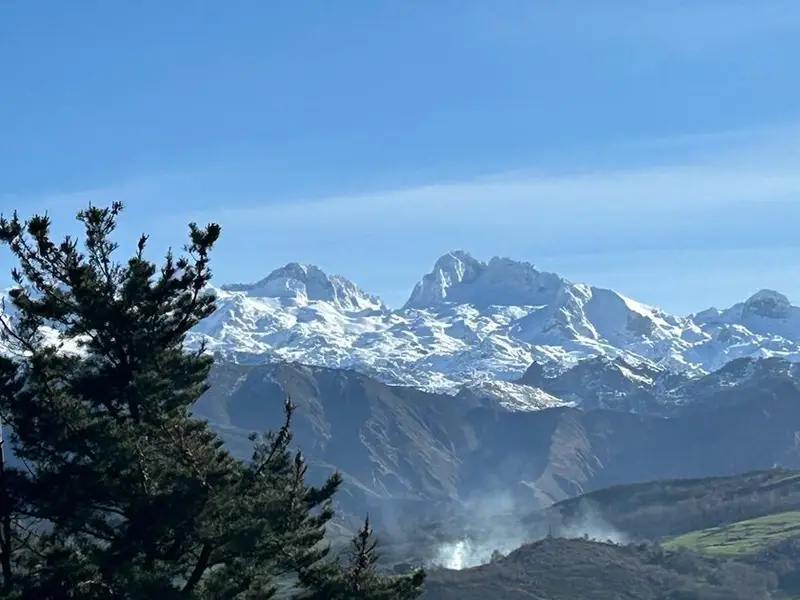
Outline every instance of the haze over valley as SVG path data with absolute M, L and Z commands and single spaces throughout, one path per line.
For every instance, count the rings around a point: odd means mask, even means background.
M 800 600 L 800 72 L 790 57 L 800 56 L 800 2 L 792 0 L 489 2 L 478 0 L 334 2 L 180 1 L 36 3 L 20 1 L 0 5 L 0 600 Z

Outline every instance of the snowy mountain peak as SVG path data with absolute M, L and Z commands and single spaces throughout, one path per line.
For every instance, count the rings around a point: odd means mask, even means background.
M 744 340 L 754 335 L 764 338 L 758 342 L 761 355 L 771 355 L 783 344 L 780 340 L 788 341 L 794 344 L 800 344 L 800 308 L 792 305 L 786 296 L 773 290 L 762 289 L 744 301 L 722 310 L 711 308 L 690 317 L 696 324 L 709 330 L 714 329 L 716 340 L 739 344 Z
M 344 311 L 381 310 L 385 308 L 380 299 L 365 292 L 348 279 L 335 275 L 329 275 L 315 265 L 293 262 L 275 270 L 265 278 L 253 284 L 236 284 L 223 286 L 221 289 L 228 292 L 242 292 L 250 297 L 261 298 L 298 299 L 308 301 L 323 301 L 331 303 Z
M 484 262 L 476 259 L 465 251 L 455 250 L 439 257 L 436 261 L 432 271 L 424 276 L 416 285 L 404 308 L 425 308 L 437 305 L 450 300 L 449 296 L 452 289 L 463 284 L 468 284 L 475 280 L 486 267 Z
M 661 370 L 697 375 L 715 371 L 735 358 L 776 356 L 800 361 L 800 308 L 791 306 L 785 296 L 765 289 L 725 310 L 710 309 L 689 317 L 674 316 L 610 290 L 571 282 L 554 274 L 540 271 L 530 263 L 496 257 L 484 262 L 463 251 L 452 251 L 440 257 L 415 288 L 404 308 L 393 311 L 343 277 L 329 276 L 316 266 L 290 262 L 255 284 L 225 286 L 219 294 L 219 309 L 191 332 L 190 343 L 205 343 L 208 349 L 249 362 L 280 360 L 365 372 L 391 384 L 413 385 L 434 391 L 457 392 L 461 386 L 481 383 L 480 397 L 498 388 L 493 383 L 515 381 L 536 361 L 547 372 L 558 373 L 592 356 L 609 364 L 587 362 L 589 380 L 599 368 L 611 382 L 662 380 Z M 541 404 L 526 392 L 515 401 Z M 572 372 L 571 378 L 585 372 L 582 367 Z
M 555 274 L 539 272 L 532 264 L 494 256 L 488 263 L 474 258 L 468 252 L 454 251 L 439 257 L 433 268 L 415 287 L 404 309 L 432 308 L 444 303 L 467 304 L 478 307 L 499 306 L 531 306 L 549 303 L 559 293 L 565 282 Z
M 762 289 L 753 295 L 744 303 L 743 314 L 750 314 L 766 318 L 777 319 L 785 319 L 790 315 L 792 306 L 787 297 L 777 291 L 766 289 Z

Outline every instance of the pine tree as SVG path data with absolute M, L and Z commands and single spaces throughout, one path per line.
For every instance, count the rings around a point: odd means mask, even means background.
M 380 557 L 368 516 L 363 526 L 353 539 L 347 563 L 343 564 L 324 565 L 322 569 L 316 571 L 301 573 L 300 578 L 313 592 L 303 598 L 309 600 L 411 600 L 421 595 L 425 575 L 423 570 L 415 570 L 407 574 L 391 577 L 379 573 L 376 567 Z
M 144 257 L 148 238 L 142 235 L 133 254 L 125 263 L 115 262 L 116 244 L 111 240 L 122 205 L 118 202 L 108 208 L 91 207 L 77 214 L 84 231 L 82 246 L 72 237 L 54 243 L 48 216 L 0 218 L 0 239 L 19 261 L 2 329 L 9 355 L 0 359 L 0 411 L 14 454 L 25 467 L 0 470 L 0 570 L 5 577 L 4 597 L 96 600 L 127 599 L 259 600 L 273 597 L 280 586 L 297 586 L 299 597 L 316 596 L 348 575 L 329 556 L 324 540 L 325 525 L 333 517 L 331 500 L 342 480 L 337 473 L 319 487 L 307 485 L 304 456 L 290 449 L 293 406 L 287 399 L 283 427 L 263 436 L 253 436 L 254 450 L 250 461 L 234 458 L 206 422 L 192 417 L 191 406 L 205 392 L 212 359 L 203 347 L 189 352 L 185 346 L 186 333 L 215 310 L 215 298 L 205 290 L 210 280 L 209 255 L 220 234 L 220 226 L 189 224 L 190 241 L 180 259 L 169 252 L 160 268 Z M 383 579 L 374 594 L 358 598 L 410 598 L 418 595 L 424 574 L 412 578 Z

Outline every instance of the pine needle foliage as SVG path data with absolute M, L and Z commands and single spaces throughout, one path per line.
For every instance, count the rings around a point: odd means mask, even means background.
M 169 251 L 159 267 L 145 257 L 148 238 L 142 235 L 128 260 L 118 263 L 113 238 L 122 203 L 103 208 L 91 207 L 78 213 L 82 236 L 54 241 L 48 215 L 0 217 L 0 242 L 10 250 L 17 262 L 2 321 L 3 355 L 0 359 L 0 411 L 9 447 L 21 467 L 0 463 L 0 597 L 51 600 L 264 600 L 275 597 L 320 598 L 409 599 L 420 595 L 424 573 L 389 578 L 377 574 L 369 522 L 354 540 L 354 559 L 345 565 L 332 558 L 324 537 L 341 477 L 337 473 L 317 487 L 307 483 L 304 455 L 292 449 L 291 419 L 295 407 L 286 400 L 284 421 L 278 430 L 254 437 L 251 460 L 236 459 L 206 422 L 192 416 L 192 405 L 206 390 L 212 358 L 203 347 L 189 352 L 185 344 L 187 332 L 215 311 L 215 297 L 208 291 L 210 254 L 222 231 L 218 224 L 189 224 L 189 241 L 180 257 Z

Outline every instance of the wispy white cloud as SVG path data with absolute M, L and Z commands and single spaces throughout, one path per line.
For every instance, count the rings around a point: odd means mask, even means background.
M 533 227 L 538 239 L 556 242 L 566 233 L 589 234 L 601 223 L 617 230 L 630 227 L 634 221 L 660 219 L 659 227 L 673 226 L 675 217 L 701 217 L 727 209 L 754 210 L 746 206 L 769 203 L 782 205 L 796 197 L 800 205 L 800 172 L 778 169 L 748 169 L 714 164 L 707 166 L 669 166 L 627 171 L 584 173 L 556 177 L 542 176 L 529 178 L 437 184 L 354 196 L 334 197 L 242 208 L 220 208 L 215 212 L 222 221 L 242 230 L 294 230 L 301 227 L 307 231 L 326 231 L 355 234 L 364 229 L 385 235 L 400 231 L 414 232 L 418 235 L 454 232 L 503 232 L 504 237 L 529 237 Z
M 800 138 L 794 125 L 779 128 L 692 136 L 641 143 L 628 149 L 645 155 L 658 145 L 671 144 L 677 151 L 670 160 L 626 167 L 623 153 L 614 168 L 596 167 L 591 169 L 504 173 L 453 182 L 427 184 L 355 195 L 335 195 L 306 199 L 273 197 L 269 190 L 237 185 L 238 193 L 216 195 L 227 186 L 224 172 L 210 171 L 157 177 L 110 189 L 33 199 L 29 206 L 74 210 L 89 201 L 102 204 L 118 198 L 129 203 L 132 213 L 123 222 L 123 235 L 132 237 L 143 231 L 152 232 L 156 247 L 181 244 L 186 221 L 220 221 L 225 232 L 215 265 L 222 280 L 255 280 L 282 263 L 297 260 L 317 263 L 330 271 L 345 274 L 374 292 L 390 291 L 390 301 L 399 301 L 403 285 L 409 289 L 440 253 L 463 247 L 480 256 L 508 255 L 538 263 L 543 268 L 563 271 L 567 276 L 599 285 L 616 285 L 629 295 L 682 310 L 682 299 L 665 297 L 682 282 L 695 288 L 689 307 L 697 310 L 707 303 L 725 304 L 725 299 L 784 281 L 800 290 L 794 262 L 800 262 L 800 245 L 795 230 L 800 218 Z M 203 189 L 216 189 L 213 196 L 203 195 Z M 766 269 L 770 256 L 778 264 Z
M 800 220 L 800 145 L 793 126 L 749 133 L 700 136 L 696 141 L 704 147 L 703 158 L 635 168 L 600 169 L 559 175 L 516 173 L 353 196 L 341 196 L 244 208 L 229 207 L 216 215 L 241 244 L 255 239 L 264 254 L 324 263 L 329 269 L 350 275 L 374 292 L 403 280 L 409 288 L 440 252 L 463 247 L 485 258 L 497 254 L 532 260 L 543 268 L 557 270 L 575 279 L 601 285 L 614 285 L 635 297 L 678 310 L 698 310 L 709 304 L 725 304 L 766 285 L 800 296 L 800 281 L 792 275 L 795 261 L 800 259 L 800 245 L 793 229 Z M 680 143 L 692 147 L 689 137 Z

